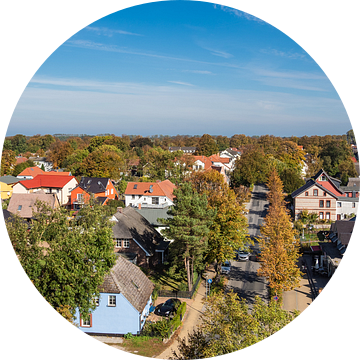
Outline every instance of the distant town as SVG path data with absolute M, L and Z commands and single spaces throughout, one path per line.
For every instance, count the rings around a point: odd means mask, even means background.
M 277 137 L 272 135 L 254 136 L 236 134 L 230 137 L 205 134 L 197 136 L 186 135 L 168 136 L 58 134 L 25 136 L 20 134 L 6 137 L 2 152 L 0 186 L 3 212 L 10 239 L 20 262 L 35 287 L 57 312 L 82 331 L 101 340 L 101 336 L 108 336 L 106 343 L 142 356 L 172 359 L 208 358 L 242 349 L 266 338 L 290 322 L 310 305 L 323 289 L 339 265 L 349 243 L 356 218 L 359 200 L 359 158 L 353 130 L 342 135 Z

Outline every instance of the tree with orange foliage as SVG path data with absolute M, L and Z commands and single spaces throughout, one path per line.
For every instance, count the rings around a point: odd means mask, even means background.
M 269 191 L 267 198 L 270 203 L 269 209 L 264 224 L 261 229 L 262 236 L 259 238 L 259 242 L 261 251 L 260 260 L 260 267 L 257 275 L 266 277 L 273 294 L 281 297 L 283 291 L 288 291 L 293 289 L 299 285 L 301 274 L 300 270 L 297 265 L 299 254 L 299 243 L 295 238 L 296 232 L 291 223 L 289 211 L 286 208 L 283 192 L 283 186 L 275 168 L 273 168 L 270 173 L 267 184 Z

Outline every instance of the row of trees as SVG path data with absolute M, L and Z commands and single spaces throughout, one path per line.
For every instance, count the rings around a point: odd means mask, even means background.
M 226 260 L 234 257 L 235 251 L 249 244 L 250 240 L 247 234 L 247 223 L 244 206 L 235 192 L 225 182 L 223 176 L 213 169 L 213 171 L 194 173 L 190 179 L 179 186 L 174 192 L 176 198 L 174 206 L 169 212 L 173 217 L 162 221 L 168 228 L 163 231 L 165 236 L 174 240 L 171 247 L 171 263 L 173 270 L 178 272 L 185 271 L 189 290 L 192 289 L 194 273 L 202 271 L 207 263 L 217 263 L 219 268 L 220 264 Z

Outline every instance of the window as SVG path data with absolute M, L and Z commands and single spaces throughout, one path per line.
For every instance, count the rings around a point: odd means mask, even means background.
M 326 212 L 326 219 L 330 219 L 330 212 Z
M 309 194 L 307 190 L 305 193 L 305 196 L 309 196 L 307 195 Z
M 326 196 L 326 192 L 323 192 L 323 196 Z
M 154 205 L 158 205 L 159 203 L 159 197 L 152 197 L 152 204 Z
M 318 196 L 318 190 L 316 189 L 313 190 L 313 195 L 316 196 Z
M 89 314 L 88 318 L 86 319 L 82 319 L 84 318 L 80 317 L 80 327 L 92 327 L 92 314 Z
M 115 239 L 115 247 L 120 248 L 122 247 L 122 240 L 120 239 Z
M 319 214 L 319 219 L 324 219 L 324 214 L 325 213 L 321 212 Z
M 341 207 L 342 206 L 341 202 L 337 202 L 337 207 Z
M 135 199 L 135 195 L 132 195 L 132 199 Z
M 324 207 L 324 200 L 320 200 L 319 203 L 319 207 L 322 207 L 320 208 Z
M 108 298 L 108 306 L 115 307 L 116 305 L 116 296 L 112 295 L 109 295 Z
M 99 306 L 99 297 L 95 296 L 97 297 L 93 297 L 95 298 L 93 299 L 96 306 Z
M 323 175 L 320 177 L 320 181 L 326 181 L 326 177 L 327 176 Z
M 114 193 L 114 189 L 112 187 L 111 192 L 112 195 Z
M 331 203 L 330 200 L 327 200 L 326 203 L 326 207 L 329 208 L 330 208 Z
M 77 194 L 77 201 L 79 202 L 83 202 L 83 194 Z
M 22 205 L 19 205 L 17 210 L 20 211 L 21 211 L 22 207 Z
M 352 208 L 355 208 L 355 203 L 352 203 Z
M 123 242 L 123 248 L 129 248 L 130 246 L 130 240 L 126 239 L 124 239 Z

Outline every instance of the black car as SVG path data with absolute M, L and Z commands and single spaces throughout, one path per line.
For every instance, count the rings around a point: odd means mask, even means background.
M 159 304 L 155 309 L 154 314 L 161 316 L 165 316 L 168 317 L 175 314 L 176 311 L 179 307 L 181 303 L 181 301 L 177 299 L 168 299 L 165 303 Z

